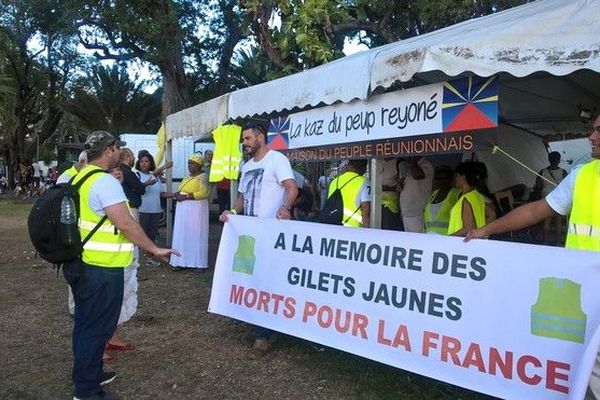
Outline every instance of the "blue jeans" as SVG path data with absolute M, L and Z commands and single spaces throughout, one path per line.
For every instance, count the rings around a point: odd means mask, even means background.
M 74 325 L 72 339 L 74 361 L 72 374 L 75 397 L 87 397 L 92 396 L 101 391 L 100 382 L 103 370 L 103 363 L 102 358 L 106 342 L 112 337 L 116 328 L 122 304 L 124 281 L 123 268 L 102 268 L 86 264 L 80 260 L 75 260 L 64 265 L 63 274 L 73 293 L 75 304 Z

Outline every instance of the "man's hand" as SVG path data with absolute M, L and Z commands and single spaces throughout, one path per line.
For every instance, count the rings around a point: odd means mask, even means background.
M 287 220 L 291 219 L 291 211 L 283 206 L 277 211 L 276 218 L 279 219 L 287 219 Z
M 180 257 L 180 253 L 176 250 L 175 249 L 159 248 L 157 247 L 155 250 L 151 251 L 152 256 L 161 260 L 167 263 L 170 261 L 170 255 L 172 254 Z
M 224 210 L 222 214 L 219 217 L 219 221 L 224 222 L 222 223 L 228 222 L 228 216 L 231 215 L 236 215 L 229 210 Z
M 475 229 L 467 233 L 467 234 L 464 239 L 465 243 L 472 239 L 487 239 L 489 236 L 489 234 L 485 228 L 484 226 L 483 228 Z

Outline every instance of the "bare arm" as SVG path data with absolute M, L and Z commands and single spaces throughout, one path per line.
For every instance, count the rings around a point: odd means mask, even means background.
M 287 179 L 281 183 L 285 190 L 285 197 L 283 206 L 277 211 L 276 217 L 279 219 L 290 219 L 291 215 L 289 210 L 296 199 L 298 195 L 298 190 L 296 182 L 294 179 Z
M 168 161 L 163 165 L 158 168 L 154 171 L 154 175 L 161 175 L 165 170 L 170 168 L 173 166 L 173 162 L 172 161 Z
M 475 238 L 486 238 L 493 234 L 497 234 L 520 229 L 533 225 L 555 214 L 551 207 L 548 204 L 545 199 L 543 199 L 516 208 L 512 211 L 503 217 L 493 221 L 482 228 L 470 231 L 465 238 L 465 241 Z
M 370 217 L 371 203 L 369 202 L 362 202 L 360 206 L 361 207 L 362 219 L 362 227 L 367 228 L 371 227 L 370 226 Z
M 461 237 L 466 235 L 469 232 L 476 228 L 476 223 L 471 204 L 465 199 L 462 203 L 462 211 L 461 216 L 463 224 L 463 228 L 452 235 L 453 236 L 457 236 Z
M 132 218 L 124 202 L 105 207 L 104 210 L 108 218 L 114 225 L 120 231 L 132 242 L 151 254 L 168 262 L 168 257 L 172 254 L 180 255 L 176 250 L 160 248 L 151 240 L 146 235 L 139 224 Z

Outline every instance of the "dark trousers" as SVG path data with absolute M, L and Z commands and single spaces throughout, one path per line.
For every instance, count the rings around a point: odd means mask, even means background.
M 103 369 L 103 363 L 102 358 L 106 342 L 112 337 L 116 328 L 122 304 L 124 280 L 122 268 L 104 268 L 92 266 L 84 263 L 79 259 L 66 264 L 63 269 L 63 273 L 67 282 L 71 287 L 73 293 L 75 304 L 74 325 L 72 337 L 73 354 L 74 358 L 72 375 L 75 397 L 89 397 L 101 391 L 100 382 Z
M 381 210 L 382 214 L 381 215 L 381 229 L 391 230 L 395 230 L 399 231 L 403 230 L 403 226 L 402 219 L 399 213 L 394 213 L 388 208 L 382 205 Z
M 159 224 L 162 214 L 160 213 L 147 213 L 139 212 L 139 223 L 147 236 L 152 240 L 155 241 L 158 233 L 158 228 Z
M 231 208 L 230 201 L 230 190 L 228 189 L 217 189 L 217 196 L 219 207 L 219 213 L 221 213 L 226 210 L 228 210 Z

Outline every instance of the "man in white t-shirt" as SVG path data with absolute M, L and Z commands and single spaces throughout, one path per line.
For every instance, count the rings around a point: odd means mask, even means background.
M 64 264 L 63 273 L 72 290 L 75 302 L 75 309 L 73 335 L 73 382 L 75 399 L 101 398 L 110 399 L 114 397 L 100 387 L 113 380 L 116 374 L 110 372 L 104 372 L 102 358 L 105 346 L 115 330 L 121 309 L 123 297 L 124 270 L 129 264 L 133 250 L 132 242 L 157 257 L 167 261 L 171 253 L 178 254 L 175 250 L 160 248 L 146 236 L 137 222 L 132 218 L 126 205 L 126 196 L 119 181 L 105 171 L 118 165 L 121 146 L 125 144 L 105 131 L 95 131 L 90 134 L 85 143 L 89 164 L 80 171 L 82 175 L 77 175 L 74 182 L 87 176 L 89 180 L 84 183 L 79 190 L 80 198 L 79 230 L 84 231 L 93 229 L 88 225 L 97 225 L 93 222 L 104 216 L 108 217 L 97 231 L 84 246 L 82 256 Z
M 242 166 L 241 177 L 238 188 L 239 193 L 234 208 L 224 211 L 219 218 L 221 222 L 227 222 L 229 214 L 241 214 L 263 218 L 291 219 L 291 207 L 298 194 L 298 189 L 289 160 L 283 154 L 269 149 L 267 145 L 267 134 L 265 128 L 255 123 L 247 123 L 242 130 L 243 146 L 244 153 L 252 157 Z M 257 327 L 255 334 L 255 341 L 251 355 L 254 358 L 259 358 L 269 350 L 269 340 L 274 333 L 266 328 Z
M 479 229 L 475 229 L 467 234 L 465 241 L 475 238 L 486 238 L 491 235 L 524 228 L 536 224 L 549 217 L 556 214 L 564 216 L 571 214 L 571 218 L 566 247 L 595 251 L 599 251 L 600 233 L 600 224 L 598 220 L 598 213 L 592 212 L 600 206 L 597 201 L 600 197 L 597 190 L 600 186 L 600 173 L 595 176 L 595 181 L 593 175 L 582 175 L 586 178 L 591 178 L 592 184 L 586 186 L 587 180 L 576 185 L 581 171 L 585 168 L 587 173 L 591 167 L 597 167 L 600 159 L 600 114 L 595 120 L 589 139 L 592 151 L 592 161 L 574 168 L 558 186 L 543 199 L 516 208 L 506 215 Z M 596 356 L 585 399 L 600 399 L 600 353 Z M 588 214 L 589 220 L 584 222 L 574 221 L 576 213 L 577 218 L 581 218 L 582 210 Z M 589 198 L 581 196 L 574 205 L 574 195 L 577 188 L 579 197 L 587 191 Z M 582 247 L 579 243 L 585 243 L 592 248 Z M 571 237 L 573 242 L 568 242 Z
M 411 157 L 401 162 L 398 166 L 398 172 L 401 189 L 400 196 L 400 209 L 403 221 L 404 230 L 408 232 L 424 232 L 424 208 L 431 194 L 434 171 L 432 164 L 422 157 Z

